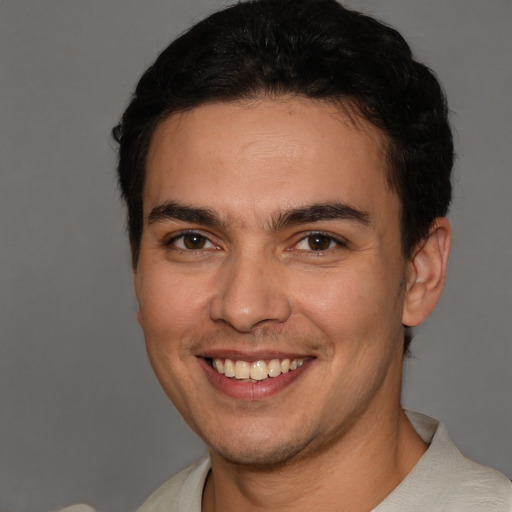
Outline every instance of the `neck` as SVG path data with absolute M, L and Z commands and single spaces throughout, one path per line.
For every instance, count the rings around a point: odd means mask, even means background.
M 274 510 L 299 512 L 313 510 L 343 510 L 347 512 L 363 512 L 372 510 L 405 478 L 426 450 L 426 446 L 416 433 L 398 403 L 392 415 L 389 411 L 366 411 L 350 429 L 336 440 L 313 453 L 272 468 L 258 468 L 235 465 L 226 461 L 216 453 L 211 453 L 212 470 L 206 484 L 203 497 L 203 512 L 231 512 L 242 510 L 249 512 Z

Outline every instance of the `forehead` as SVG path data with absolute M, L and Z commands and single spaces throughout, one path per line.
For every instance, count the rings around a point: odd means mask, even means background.
M 263 215 L 283 207 L 292 207 L 315 203 L 341 201 L 369 211 L 394 205 L 398 200 L 387 184 L 386 138 L 375 126 L 358 116 L 327 103 L 309 99 L 281 98 L 246 102 L 207 104 L 184 113 L 174 114 L 160 124 L 154 134 L 147 160 L 144 205 L 145 213 L 164 201 L 178 201 L 212 208 L 227 213 L 245 214 L 250 212 Z

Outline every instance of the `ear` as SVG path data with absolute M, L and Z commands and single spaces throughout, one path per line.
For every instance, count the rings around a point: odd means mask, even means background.
M 440 297 L 445 282 L 447 266 L 451 243 L 451 228 L 447 218 L 437 218 L 433 223 L 428 237 L 419 244 L 412 258 L 408 263 L 406 291 L 402 321 L 403 325 L 413 327 L 422 323 L 433 311 Z

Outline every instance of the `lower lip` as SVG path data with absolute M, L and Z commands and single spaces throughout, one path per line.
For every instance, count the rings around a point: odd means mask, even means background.
M 262 400 L 278 393 L 286 388 L 303 374 L 313 363 L 314 359 L 305 361 L 301 367 L 282 374 L 277 377 L 270 377 L 264 380 L 256 382 L 248 382 L 226 377 L 220 374 L 202 357 L 198 357 L 197 360 L 202 367 L 210 381 L 216 389 L 231 397 L 248 401 L 253 401 Z

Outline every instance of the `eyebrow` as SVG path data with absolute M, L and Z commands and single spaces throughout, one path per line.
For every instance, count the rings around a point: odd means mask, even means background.
M 294 225 L 331 220 L 347 220 L 356 222 L 368 227 L 370 223 L 370 217 L 367 212 L 357 209 L 346 203 L 325 203 L 308 205 L 284 211 L 274 218 L 271 227 L 272 231 L 276 231 Z
M 284 228 L 296 225 L 331 220 L 345 220 L 354 221 L 365 226 L 370 225 L 370 217 L 367 212 L 357 209 L 348 204 L 336 202 L 337 203 L 320 203 L 284 210 L 276 215 L 270 221 L 270 231 L 278 231 Z M 173 202 L 166 202 L 151 210 L 147 218 L 148 224 L 173 220 L 191 222 L 213 228 L 225 229 L 229 223 L 221 219 L 214 210 L 203 207 L 194 207 Z
M 221 228 L 226 225 L 220 219 L 214 211 L 208 208 L 200 207 L 193 207 L 172 202 L 166 202 L 161 205 L 155 207 L 150 212 L 147 219 L 149 225 L 159 222 L 170 220 L 176 220 L 195 223 L 211 227 Z

